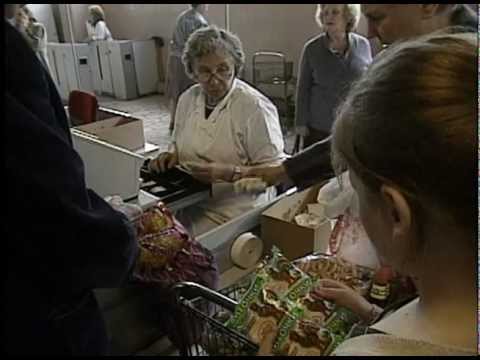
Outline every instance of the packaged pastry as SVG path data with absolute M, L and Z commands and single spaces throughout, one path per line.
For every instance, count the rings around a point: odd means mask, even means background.
M 335 305 L 328 301 L 320 299 L 317 297 L 313 298 L 310 293 L 301 299 L 301 303 L 304 307 L 304 318 L 320 326 L 324 325 L 324 324 L 334 311 Z
M 263 261 L 257 269 L 248 289 L 240 301 L 232 317 L 226 322 L 226 326 L 247 335 L 253 343 L 259 344 L 272 329 L 277 329 L 273 352 L 280 355 L 320 355 L 327 354 L 337 342 L 344 338 L 357 319 L 352 318 L 341 310 L 335 313 L 336 309 L 333 303 L 312 296 L 311 292 L 318 280 L 325 277 L 337 280 L 342 280 L 352 284 L 359 272 L 351 267 L 331 257 L 317 256 L 313 258 L 313 262 L 307 262 L 297 261 L 298 268 L 284 257 L 278 249 L 273 249 L 271 257 Z
M 288 308 L 280 301 L 278 299 L 274 293 L 264 290 L 263 290 L 257 301 L 253 302 L 250 307 L 251 316 L 249 317 L 249 321 L 247 325 L 248 336 L 253 343 L 258 344 L 274 329 L 278 326 L 278 324 L 285 315 L 288 314 Z
M 330 279 L 342 282 L 354 289 L 359 293 L 366 296 L 370 287 L 374 272 L 374 270 L 353 264 L 333 256 L 322 254 L 315 254 L 298 260 L 294 263 L 298 268 L 309 275 L 317 279 Z
M 346 339 L 353 326 L 361 321 L 359 317 L 349 310 L 345 308 L 341 307 L 337 307 L 330 317 L 326 320 L 324 327 L 333 335 L 334 341 L 332 345 L 332 349 L 336 348 L 336 347 Z
M 252 315 L 250 311 L 250 307 L 252 303 L 254 303 L 259 295 L 263 290 L 264 286 L 267 281 L 267 277 L 264 271 L 261 268 L 256 274 L 248 289 L 236 307 L 233 315 L 225 324 L 226 327 L 236 330 L 240 332 L 246 333 L 248 323 L 251 327 L 252 318 L 251 320 Z
M 297 305 L 280 322 L 277 335 L 273 347 L 273 353 L 278 355 L 299 356 L 318 356 L 327 353 L 333 343 L 333 338 L 329 331 L 318 324 L 314 322 L 302 319 L 304 316 L 304 310 L 302 306 Z
M 269 280 L 266 284 L 266 289 L 272 291 L 280 298 L 284 296 L 295 283 L 298 287 L 298 281 L 305 281 L 306 274 L 291 263 L 288 259 L 284 257 L 278 249 L 274 247 L 272 250 L 272 256 L 264 268 L 264 271 L 269 275 Z
M 268 330 L 268 326 L 272 327 L 279 322 L 283 314 L 288 312 L 288 307 L 284 302 L 285 298 L 294 300 L 308 293 L 312 287 L 312 282 L 311 278 L 298 269 L 287 259 L 283 256 L 277 248 L 273 248 L 271 256 L 263 261 L 256 271 L 248 289 L 239 302 L 232 317 L 226 322 L 226 326 L 246 334 L 250 334 L 251 339 L 255 342 L 261 338 L 259 334 Z
M 143 214 L 140 219 L 137 223 L 137 232 L 140 237 L 145 235 L 158 233 L 173 226 L 172 220 L 158 208 L 154 207 L 148 211 Z
M 333 336 L 329 331 L 311 322 L 301 320 L 292 331 L 289 337 L 290 342 L 288 352 L 288 356 L 316 356 L 330 354 L 333 343 Z
M 198 242 L 190 236 L 182 224 L 178 222 L 166 206 L 162 202 L 158 202 L 155 206 L 146 211 L 136 223 L 137 237 L 139 252 L 133 274 L 134 281 L 144 284 L 153 284 L 157 286 L 167 288 L 181 281 L 192 281 L 215 289 L 218 282 L 218 272 L 213 255 Z

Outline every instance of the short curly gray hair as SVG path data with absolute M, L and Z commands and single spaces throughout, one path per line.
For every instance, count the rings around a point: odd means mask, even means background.
M 346 31 L 348 32 L 355 31 L 357 27 L 360 20 L 361 14 L 361 8 L 360 4 L 344 4 L 344 14 L 347 24 Z M 328 4 L 317 4 L 317 9 L 315 17 L 317 24 L 321 27 L 323 27 L 322 16 L 323 7 Z
M 235 65 L 235 75 L 237 76 L 241 71 L 245 63 L 245 56 L 240 39 L 234 34 L 226 30 L 213 26 L 207 26 L 199 29 L 192 33 L 186 43 L 182 58 L 186 73 L 190 78 L 194 79 L 193 64 L 195 60 L 203 56 L 215 53 L 224 52 L 233 58 Z

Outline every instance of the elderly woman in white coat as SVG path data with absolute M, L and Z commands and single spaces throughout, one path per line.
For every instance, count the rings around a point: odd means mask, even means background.
M 274 164 L 284 159 L 284 143 L 277 110 L 270 100 L 258 91 L 237 77 L 244 63 L 245 58 L 240 39 L 231 33 L 213 26 L 209 26 L 198 30 L 192 34 L 187 43 L 183 56 L 183 60 L 187 74 L 198 82 L 181 95 L 177 107 L 176 124 L 170 151 L 159 155 L 150 165 L 154 170 L 163 171 L 178 164 L 187 166 L 195 177 L 212 184 L 213 190 L 212 198 L 205 203 L 187 209 L 179 218 L 196 235 L 203 233 L 237 216 L 259 204 L 264 203 L 276 196 L 274 188 L 268 188 L 263 192 L 255 194 L 236 194 L 232 183 L 246 175 L 252 166 L 263 164 Z

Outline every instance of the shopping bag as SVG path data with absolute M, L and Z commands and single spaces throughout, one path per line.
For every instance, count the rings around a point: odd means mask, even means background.
M 157 285 L 161 287 L 168 288 L 177 283 L 188 281 L 195 282 L 213 289 L 217 288 L 219 274 L 216 262 L 212 253 L 191 236 L 183 226 L 163 203 L 159 202 L 156 206 L 145 212 L 136 224 L 139 249 L 139 255 L 135 267 L 133 277 L 136 282 L 149 285 Z

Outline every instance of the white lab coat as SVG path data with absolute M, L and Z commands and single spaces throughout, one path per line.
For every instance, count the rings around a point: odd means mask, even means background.
M 86 23 L 87 32 L 89 40 L 98 40 L 96 41 L 108 40 L 108 41 L 112 40 L 112 36 L 111 33 L 106 24 L 105 21 L 100 20 L 96 24 L 94 28 L 91 23 L 88 21 Z
M 219 103 L 207 119 L 205 117 L 205 96 L 199 85 L 194 85 L 180 96 L 177 108 L 175 130 L 173 135 L 175 148 L 179 154 L 179 163 L 194 162 L 204 163 L 208 161 L 218 163 L 248 166 L 278 162 L 285 158 L 283 137 L 276 107 L 265 96 L 242 80 L 234 79 L 231 89 L 224 99 Z M 264 192 L 256 195 L 248 194 L 235 194 L 232 183 L 214 183 L 213 188 L 213 196 L 211 200 L 196 207 L 202 209 L 204 216 L 217 225 L 236 217 L 258 205 L 267 202 L 275 196 L 275 188 L 271 187 Z

